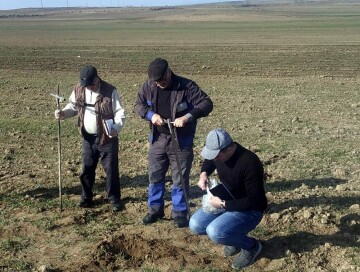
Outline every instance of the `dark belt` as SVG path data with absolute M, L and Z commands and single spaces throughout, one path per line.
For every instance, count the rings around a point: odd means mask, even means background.
M 83 136 L 85 140 L 89 141 L 93 141 L 97 144 L 99 141 L 98 135 L 97 134 L 93 134 L 87 133 L 84 129 L 83 131 Z

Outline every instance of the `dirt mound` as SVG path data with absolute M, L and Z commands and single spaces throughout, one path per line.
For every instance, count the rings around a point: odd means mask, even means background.
M 175 266 L 176 268 L 194 266 L 202 267 L 211 263 L 209 256 L 201 255 L 196 254 L 192 249 L 186 247 L 186 243 L 182 246 L 176 246 L 167 240 L 155 239 L 149 239 L 140 234 L 123 233 L 114 235 L 96 245 L 93 252 L 93 260 L 87 265 L 82 268 L 98 267 L 100 270 L 113 271 L 119 268 L 129 270 L 146 266 L 153 267 L 153 266 L 165 268 L 166 269 L 161 271 L 173 271 Z

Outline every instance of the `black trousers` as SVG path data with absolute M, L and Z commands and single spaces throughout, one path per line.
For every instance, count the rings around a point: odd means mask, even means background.
M 106 189 L 109 200 L 114 201 L 120 200 L 121 194 L 120 189 L 119 166 L 118 153 L 119 141 L 117 136 L 108 143 L 102 146 L 98 145 L 98 137 L 88 134 L 83 136 L 82 147 L 82 172 L 80 176 L 80 180 L 82 188 L 82 199 L 91 200 L 93 197 L 93 188 L 95 181 L 96 168 L 99 160 L 100 159 L 106 174 Z

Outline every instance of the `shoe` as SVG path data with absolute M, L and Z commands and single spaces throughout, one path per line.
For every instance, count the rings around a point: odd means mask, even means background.
M 260 253 L 262 249 L 262 244 L 255 240 L 255 245 L 251 248 L 247 250 L 242 249 L 240 252 L 235 258 L 232 264 L 232 268 L 238 269 L 241 268 L 246 267 L 252 264 L 258 256 Z
M 241 251 L 241 248 L 238 248 L 234 246 L 225 246 L 224 249 L 224 256 L 226 257 L 233 256 L 237 254 Z
M 118 212 L 123 210 L 124 209 L 124 205 L 120 200 L 117 200 L 109 202 L 111 203 L 112 211 L 114 212 Z
M 79 207 L 84 208 L 88 208 L 93 207 L 94 204 L 92 199 L 81 199 L 80 204 L 79 202 Z
M 176 227 L 181 228 L 187 227 L 189 226 L 189 222 L 186 217 L 175 217 L 174 220 Z
M 143 219 L 143 221 L 142 219 L 144 225 L 152 224 L 153 223 L 160 219 L 161 219 L 165 216 L 163 211 L 158 213 L 150 214 L 151 213 L 146 214 L 146 215 Z

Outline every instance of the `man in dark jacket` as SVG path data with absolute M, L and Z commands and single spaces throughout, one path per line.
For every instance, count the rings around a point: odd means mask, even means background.
M 198 209 L 191 218 L 189 224 L 191 231 L 196 234 L 202 235 L 207 234 L 211 240 L 216 243 L 225 245 L 224 252 L 224 256 L 232 256 L 237 254 L 232 264 L 232 268 L 240 268 L 248 266 L 253 263 L 262 249 L 262 245 L 255 239 L 246 235 L 256 227 L 262 219 L 263 213 L 267 206 L 267 200 L 264 188 L 264 172 L 262 164 L 256 154 L 246 149 L 239 144 L 233 141 L 228 133 L 222 129 L 215 129 L 209 133 L 206 140 L 206 144 L 201 154 L 205 159 L 202 166 L 198 186 L 203 190 L 207 189 L 210 176 L 216 169 L 224 192 L 229 195 L 227 199 L 223 196 L 219 197 L 221 192 L 216 189 L 211 189 L 214 194 L 210 199 L 210 206 L 221 210 L 216 214 L 204 211 L 203 208 Z
M 173 73 L 165 59 L 158 58 L 151 62 L 148 68 L 148 74 L 149 78 L 143 85 L 138 94 L 135 110 L 140 117 L 149 121 L 151 133 L 149 138 L 150 142 L 148 157 L 149 184 L 148 193 L 148 212 L 142 221 L 145 225 L 150 224 L 164 217 L 164 202 L 163 198 L 165 190 L 165 177 L 169 167 L 171 167 L 173 184 L 171 193 L 172 199 L 172 216 L 177 227 L 188 227 L 187 215 L 188 209 L 185 195 L 189 189 L 189 177 L 193 159 L 193 143 L 196 129 L 197 119 L 206 116 L 212 111 L 213 103 L 206 93 L 202 91 L 198 85 L 193 81 L 179 76 Z M 174 151 L 172 136 L 168 126 L 166 120 L 170 120 L 174 128 L 176 139 L 179 145 L 179 149 Z M 183 191 L 180 178 L 180 170 L 184 178 L 186 192 Z M 176 163 L 176 151 L 179 159 L 180 169 Z

